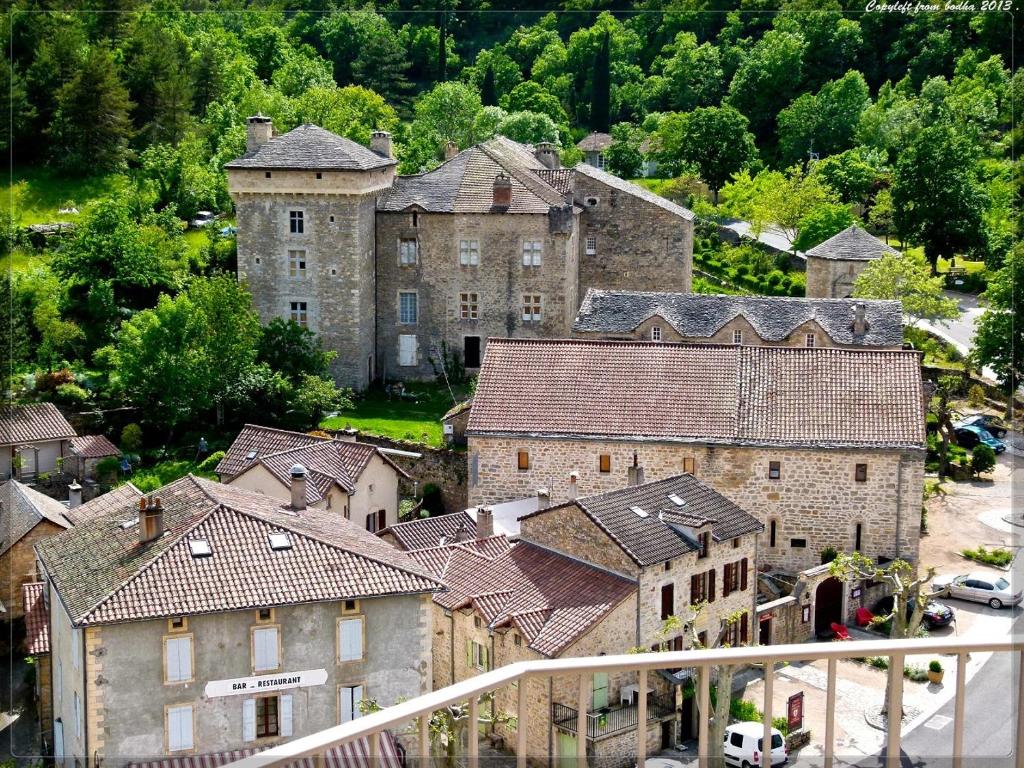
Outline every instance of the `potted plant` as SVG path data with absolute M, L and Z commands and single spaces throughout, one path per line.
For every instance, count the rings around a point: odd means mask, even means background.
M 939 661 L 934 659 L 929 663 L 928 670 L 928 679 L 933 683 L 938 684 L 942 682 L 944 674 L 943 667 Z

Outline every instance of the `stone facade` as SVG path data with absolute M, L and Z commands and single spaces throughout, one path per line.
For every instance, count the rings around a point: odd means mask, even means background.
M 855 549 L 860 524 L 860 551 L 871 557 L 901 557 L 916 562 L 919 544 L 924 464 L 924 452 L 871 449 L 774 448 L 624 440 L 620 442 L 527 437 L 469 436 L 469 505 L 479 506 L 519 498 L 542 486 L 549 490 L 553 504 L 565 501 L 569 492 L 569 472 L 577 471 L 580 496 L 612 491 L 620 486 L 635 452 L 650 481 L 688 471 L 765 523 L 765 532 L 759 536 L 759 565 L 793 573 L 819 564 L 821 551 L 829 546 L 845 552 Z M 529 455 L 529 470 L 518 470 L 517 453 L 526 450 Z M 599 455 L 610 455 L 611 473 L 599 472 Z M 769 479 L 769 462 L 780 462 L 780 478 Z M 866 481 L 856 480 L 857 464 L 866 464 Z
M 24 617 L 24 608 L 22 596 L 22 584 L 37 581 L 36 568 L 35 544 L 62 532 L 63 528 L 47 520 L 43 519 L 21 538 L 6 552 L 0 558 L 0 597 L 6 609 L 3 617 L 4 621 L 13 621 Z
M 856 278 L 871 262 L 863 259 L 844 260 L 832 258 L 819 258 L 808 255 L 806 259 L 806 285 L 805 294 L 807 298 L 847 298 L 851 296 Z

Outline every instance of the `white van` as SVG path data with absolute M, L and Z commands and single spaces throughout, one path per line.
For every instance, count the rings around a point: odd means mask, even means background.
M 749 768 L 762 765 L 763 723 L 754 721 L 734 723 L 726 728 L 724 740 L 724 751 L 725 761 L 729 764 Z M 788 759 L 788 751 L 782 733 L 773 727 L 771 742 L 771 766 L 784 765 Z

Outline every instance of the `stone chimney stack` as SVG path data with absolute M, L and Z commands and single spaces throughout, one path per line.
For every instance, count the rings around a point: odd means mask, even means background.
M 451 160 L 459 154 L 459 146 L 453 141 L 448 141 L 445 146 L 444 155 L 445 161 Z
M 493 507 L 487 506 L 477 508 L 476 527 L 476 538 L 481 539 L 488 538 L 494 535 Z
M 79 506 L 83 503 L 83 495 L 82 486 L 75 480 L 70 484 L 68 489 L 69 495 L 68 509 L 73 509 Z
M 569 477 L 568 500 L 575 500 L 578 495 L 578 487 L 579 473 L 575 471 L 570 473 Z
M 306 509 L 307 469 L 301 464 L 297 463 L 290 469 L 290 478 L 291 506 L 292 510 L 299 512 Z
M 644 482 L 644 471 L 643 467 L 639 465 L 637 453 L 634 451 L 632 466 L 628 467 L 627 474 L 627 485 L 632 486 L 642 485 Z
M 140 544 L 146 544 L 160 537 L 163 532 L 162 505 L 160 497 L 151 498 L 141 497 L 139 503 L 139 526 Z
M 461 543 L 469 541 L 473 539 L 473 536 L 466 521 L 464 519 L 455 532 L 454 541 L 457 543 Z M 478 507 L 478 517 L 480 513 L 480 509 Z
M 390 133 L 382 130 L 372 132 L 371 136 L 369 148 L 377 154 L 387 158 L 393 158 L 392 149 L 392 137 Z
M 854 312 L 853 331 L 855 335 L 862 335 L 867 332 L 869 326 L 866 320 L 866 305 L 862 302 L 857 302 L 854 306 Z
M 560 167 L 560 159 L 555 145 L 549 142 L 539 142 L 535 147 L 535 156 L 547 169 L 556 169 Z
M 255 151 L 262 145 L 270 141 L 273 134 L 273 124 L 271 118 L 260 115 L 256 115 L 247 118 L 247 139 L 246 152 L 251 153 Z
M 512 183 L 510 178 L 501 172 L 494 180 L 493 193 L 493 208 L 507 209 L 511 206 L 512 198 Z

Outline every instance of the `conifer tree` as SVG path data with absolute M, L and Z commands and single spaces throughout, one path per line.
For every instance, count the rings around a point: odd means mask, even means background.
M 608 133 L 610 125 L 610 40 L 608 32 L 606 31 L 600 47 L 595 56 L 593 72 L 591 110 L 590 121 L 592 130 Z

